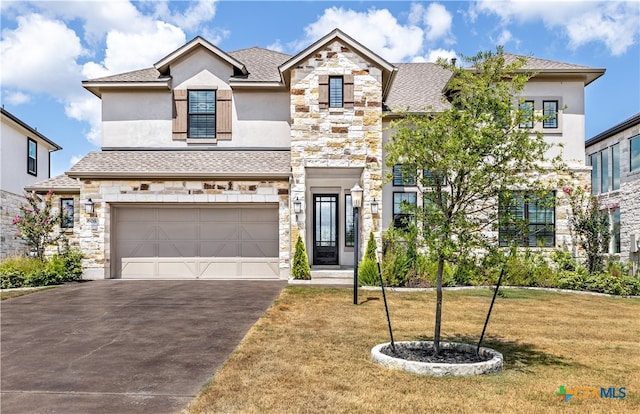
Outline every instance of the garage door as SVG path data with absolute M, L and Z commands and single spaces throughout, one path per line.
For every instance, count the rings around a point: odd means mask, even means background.
M 279 278 L 278 253 L 278 205 L 249 206 L 245 205 L 229 206 L 225 207 L 182 207 L 175 206 L 131 207 L 117 206 L 112 209 L 112 248 L 115 272 L 114 277 L 131 278 Z

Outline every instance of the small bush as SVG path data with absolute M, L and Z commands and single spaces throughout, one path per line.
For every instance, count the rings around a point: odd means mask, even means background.
M 306 251 L 304 244 L 300 235 L 299 235 L 296 243 L 293 262 L 292 269 L 292 275 L 294 279 L 307 280 L 311 279 L 311 272 Z
M 361 286 L 375 286 L 380 284 L 379 278 L 376 254 L 377 246 L 373 233 L 371 231 L 367 245 L 366 252 L 363 259 L 358 268 L 358 281 Z
M 2 289 L 11 288 L 44 286 L 79 280 L 82 278 L 82 266 L 81 262 L 83 257 L 82 253 L 76 250 L 69 249 L 62 254 L 54 255 L 50 260 L 41 260 L 37 258 L 19 257 L 10 258 L 0 263 L 0 284 Z

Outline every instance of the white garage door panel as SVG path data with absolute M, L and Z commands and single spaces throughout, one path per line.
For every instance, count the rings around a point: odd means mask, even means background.
M 138 207 L 114 207 L 114 232 L 112 248 L 116 268 L 120 271 L 114 277 L 133 278 L 275 278 L 279 278 L 278 251 L 278 206 L 242 206 L 231 207 L 168 207 L 160 206 Z

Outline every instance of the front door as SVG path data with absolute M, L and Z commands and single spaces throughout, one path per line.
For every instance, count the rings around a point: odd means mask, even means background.
M 313 265 L 336 265 L 339 263 L 338 258 L 338 194 L 329 194 L 327 195 L 313 195 L 313 208 L 314 226 L 313 235 Z

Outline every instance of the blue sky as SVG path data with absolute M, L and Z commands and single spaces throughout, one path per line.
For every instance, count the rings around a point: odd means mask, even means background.
M 492 49 L 500 43 L 509 52 L 607 69 L 606 74 L 586 88 L 586 139 L 640 111 L 640 2 L 559 0 L 553 1 L 494 0 L 421 2 L 399 1 L 200 1 L 42 1 L 38 2 L 3 0 L 0 4 L 1 29 L 0 64 L 1 103 L 9 111 L 63 147 L 52 156 L 52 176 L 62 173 L 87 152 L 100 148 L 100 100 L 81 87 L 82 80 L 148 67 L 197 35 L 201 35 L 226 51 L 259 46 L 294 54 L 336 27 L 341 29 L 391 62 L 432 61 L 439 57 L 458 57 Z

